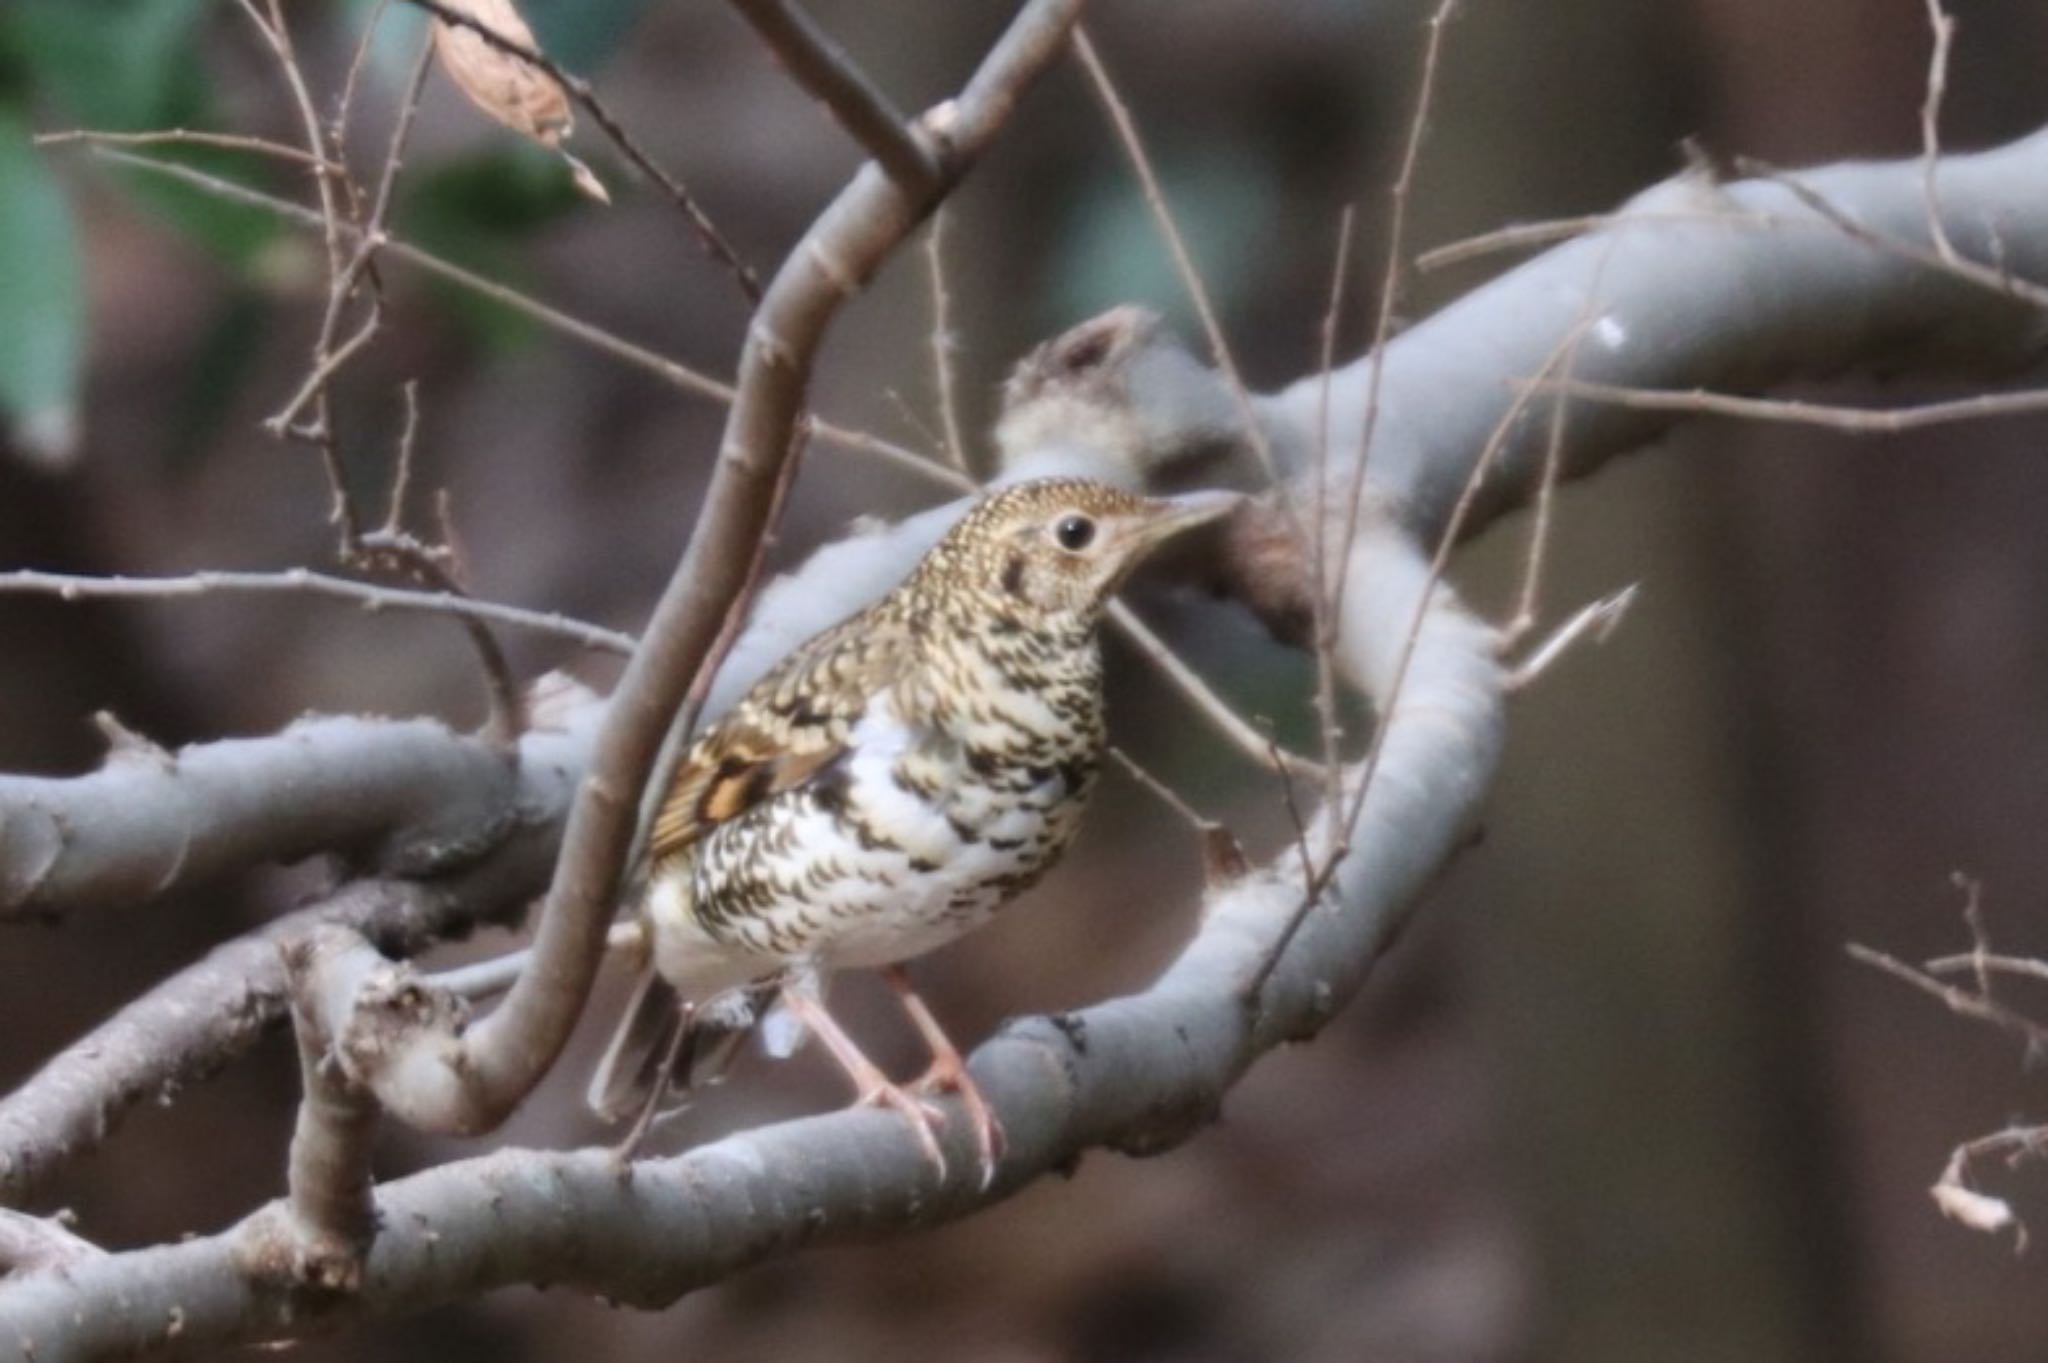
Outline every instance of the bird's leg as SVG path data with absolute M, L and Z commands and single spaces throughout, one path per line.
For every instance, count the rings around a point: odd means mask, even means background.
M 925 1074 L 911 1086 L 916 1091 L 958 1092 L 973 1124 L 982 1165 L 982 1188 L 992 1184 L 1004 1143 L 1002 1128 L 966 1066 L 965 1061 L 921 997 L 915 991 L 907 968 L 899 964 L 886 967 L 881 972 L 931 1053 L 932 1062 Z
M 945 1120 L 945 1113 L 890 1080 L 861 1050 L 831 1016 L 820 1000 L 800 987 L 785 985 L 781 993 L 782 1002 L 820 1039 L 856 1087 L 855 1105 L 889 1106 L 899 1111 L 912 1125 L 923 1149 L 943 1180 L 947 1172 L 947 1164 L 936 1133 Z

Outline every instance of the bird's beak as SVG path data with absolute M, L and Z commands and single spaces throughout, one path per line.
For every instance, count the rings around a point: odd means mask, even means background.
M 1242 495 L 1231 492 L 1204 490 L 1149 500 L 1146 517 L 1134 528 L 1133 539 L 1148 547 L 1196 526 L 1216 520 L 1236 509 L 1245 501 Z

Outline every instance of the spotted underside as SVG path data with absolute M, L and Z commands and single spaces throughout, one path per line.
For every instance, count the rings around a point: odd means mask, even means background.
M 1104 740 L 1099 653 L 1092 611 L 1048 625 L 1020 609 L 1005 586 L 1006 564 L 933 553 L 918 580 L 813 641 L 764 679 L 685 759 L 653 828 L 653 874 L 643 911 L 654 919 L 658 969 L 686 993 L 700 995 L 797 966 L 826 970 L 882 965 L 916 956 L 976 927 L 1055 864 L 1077 827 Z

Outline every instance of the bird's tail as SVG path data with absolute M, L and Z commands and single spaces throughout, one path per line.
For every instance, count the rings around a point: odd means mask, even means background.
M 683 1032 L 688 1022 L 685 1006 L 677 991 L 650 966 L 642 968 L 628 1006 L 594 1073 L 585 1099 L 590 1109 L 604 1122 L 611 1123 L 639 1117 L 651 1106 L 665 1101 L 673 1059 L 683 1048 Z
M 685 1106 L 692 1089 L 719 1082 L 765 1007 L 765 997 L 752 988 L 735 989 L 702 1004 L 686 999 L 651 967 L 643 968 L 623 1017 L 597 1067 L 586 1095 L 587 1106 L 602 1120 L 612 1124 L 633 1118 L 641 1129 L 659 1117 Z

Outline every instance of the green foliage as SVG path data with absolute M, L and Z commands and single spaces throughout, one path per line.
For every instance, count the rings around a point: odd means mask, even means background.
M 85 302 L 73 218 L 49 168 L 30 143 L 28 125 L 18 112 L 0 105 L 0 409 L 17 447 L 47 463 L 67 459 L 76 440 L 85 322 Z

